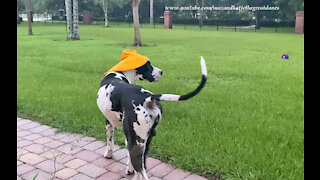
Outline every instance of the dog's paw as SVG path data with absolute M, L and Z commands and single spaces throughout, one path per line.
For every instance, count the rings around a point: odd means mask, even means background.
M 134 174 L 134 170 L 132 168 L 128 167 L 127 166 L 125 171 L 127 175 L 129 175 Z
M 104 157 L 108 159 L 112 159 L 113 152 L 111 149 L 110 151 L 106 151 L 104 155 Z

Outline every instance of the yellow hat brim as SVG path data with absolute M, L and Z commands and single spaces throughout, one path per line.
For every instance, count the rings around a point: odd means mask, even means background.
M 121 56 L 121 61 L 106 72 L 104 75 L 105 77 L 109 72 L 116 71 L 126 71 L 138 68 L 142 66 L 146 63 L 148 62 L 149 58 L 145 56 L 138 54 L 138 52 L 134 50 L 124 50 Z

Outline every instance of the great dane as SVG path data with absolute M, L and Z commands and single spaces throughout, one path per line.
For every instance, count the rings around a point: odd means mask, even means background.
M 140 86 L 133 84 L 134 80 L 145 80 L 151 82 L 158 81 L 162 76 L 163 72 L 158 68 L 152 66 L 149 60 L 145 64 L 138 68 L 126 71 L 114 71 L 108 72 L 102 81 L 97 96 L 97 103 L 100 110 L 106 118 L 107 149 L 104 155 L 107 158 L 112 158 L 114 145 L 113 139 L 114 127 L 122 125 L 126 138 L 126 144 L 128 151 L 128 165 L 126 169 L 126 174 L 136 173 L 133 179 L 148 180 L 146 169 L 145 161 L 151 140 L 156 134 L 155 130 L 162 116 L 162 108 L 159 101 L 181 101 L 186 100 L 196 95 L 205 85 L 207 78 L 207 71 L 204 59 L 201 56 L 201 61 L 202 79 L 200 85 L 193 91 L 184 95 L 162 94 L 154 94 Z

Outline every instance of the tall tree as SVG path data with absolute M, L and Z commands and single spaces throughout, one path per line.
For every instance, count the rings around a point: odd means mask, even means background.
M 79 34 L 79 30 L 78 32 L 79 26 L 79 15 L 78 0 L 73 0 L 71 3 L 71 0 L 65 0 L 66 13 L 67 19 L 67 25 L 68 35 L 68 39 L 78 40 L 80 39 Z
M 28 35 L 33 35 L 32 28 L 32 23 L 31 21 L 33 20 L 31 20 L 32 16 L 31 18 L 32 14 L 30 13 L 32 13 L 31 9 L 32 5 L 31 4 L 31 0 L 25 0 L 24 2 L 25 4 L 27 16 L 28 22 Z
M 153 24 L 154 23 L 154 19 L 153 16 L 154 18 L 153 13 L 153 0 L 150 0 L 150 24 Z
M 304 9 L 304 0 L 273 0 L 275 1 L 274 3 L 280 8 L 279 13 L 280 18 L 288 20 L 295 20 L 295 17 L 296 11 L 303 11 Z
M 19 5 L 18 0 L 17 1 L 17 24 L 20 24 L 19 12 L 19 8 L 18 3 Z
M 73 0 L 73 34 L 72 39 L 75 40 L 80 40 L 79 33 L 79 15 L 78 0 Z
M 104 13 L 105 19 L 105 27 L 109 27 L 108 12 L 108 1 L 110 0 L 102 0 L 102 5 Z
M 203 24 L 204 12 L 202 8 L 199 12 L 200 16 L 199 14 L 199 26 L 202 27 L 203 27 Z M 201 1 L 201 8 L 202 7 L 204 7 L 204 0 Z M 197 3 L 197 4 L 199 7 L 200 5 L 198 5 L 198 2 Z
M 113 8 L 120 8 L 122 4 L 123 6 L 123 1 L 117 0 L 94 0 L 95 4 L 101 6 L 103 10 L 104 14 L 105 21 L 105 25 L 104 25 L 106 28 L 109 27 L 109 13 L 110 9 L 112 11 Z M 119 11 L 117 11 L 117 14 L 119 14 Z
M 66 13 L 67 25 L 68 35 L 68 39 L 72 39 L 73 34 L 73 30 L 72 15 L 72 11 L 71 0 L 65 0 Z
M 139 18 L 139 5 L 141 0 L 132 0 L 132 4 L 131 2 L 133 14 L 134 30 L 134 41 L 132 45 L 135 46 L 142 46 L 141 39 L 140 31 Z

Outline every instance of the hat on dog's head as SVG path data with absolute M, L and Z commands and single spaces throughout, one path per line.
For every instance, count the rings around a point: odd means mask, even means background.
M 104 74 L 105 77 L 109 72 L 114 71 L 125 71 L 135 69 L 144 65 L 149 59 L 148 57 L 141 55 L 136 51 L 134 50 L 123 50 L 122 54 L 120 58 L 121 61 L 110 69 L 105 73 Z

